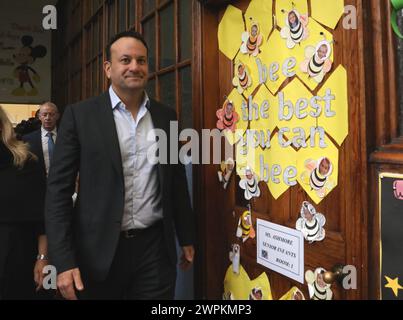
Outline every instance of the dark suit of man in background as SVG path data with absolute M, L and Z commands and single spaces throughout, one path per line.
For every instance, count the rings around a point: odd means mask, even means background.
M 23 140 L 29 144 L 30 150 L 33 153 L 37 156 L 39 165 L 42 169 L 43 173 L 41 181 L 37 181 L 38 188 L 43 185 L 46 185 L 46 178 L 48 174 L 50 165 L 57 136 L 57 125 L 60 115 L 57 106 L 51 102 L 45 102 L 40 106 L 39 113 L 39 119 L 41 122 L 41 128 L 27 135 L 23 136 Z M 34 279 L 37 284 L 37 290 L 43 287 L 42 286 L 44 276 L 43 269 L 49 262 L 47 251 L 47 238 L 45 234 L 45 229 L 43 223 L 38 224 L 38 233 L 39 235 L 37 261 L 34 270 Z M 41 291 L 38 297 L 49 299 L 52 297 L 52 293 Z
M 23 140 L 29 143 L 30 147 L 30 151 L 34 153 L 38 157 L 39 163 L 42 167 L 47 176 L 50 164 L 50 160 L 52 156 L 54 145 L 56 141 L 57 135 L 57 122 L 59 119 L 59 114 L 57 106 L 51 102 L 46 102 L 40 106 L 39 113 L 39 118 L 42 124 L 40 129 L 33 132 L 24 136 L 23 135 Z
M 46 205 L 46 228 L 49 241 L 49 251 L 52 263 L 56 266 L 58 273 L 57 285 L 62 295 L 67 299 L 79 298 L 92 299 L 173 299 L 176 273 L 175 231 L 183 250 L 182 265 L 185 269 L 193 262 L 195 222 L 191 209 L 184 168 L 182 164 L 152 165 L 146 158 L 147 151 L 154 142 L 146 140 L 151 129 L 163 129 L 169 135 L 170 121 L 176 121 L 176 115 L 173 110 L 149 98 L 145 91 L 148 75 L 147 46 L 143 38 L 137 32 L 131 31 L 116 35 L 111 41 L 106 50 L 105 72 L 112 84 L 107 92 L 98 97 L 67 107 L 64 113 L 54 154 L 54 161 L 49 174 Z M 78 196 L 74 209 L 71 201 L 77 172 L 80 176 Z

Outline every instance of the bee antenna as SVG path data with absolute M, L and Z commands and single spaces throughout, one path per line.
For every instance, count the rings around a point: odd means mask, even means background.
M 286 13 L 286 12 L 283 8 L 281 11 L 282 13 Z
M 293 1 L 292 4 L 293 10 L 295 7 L 295 3 Z

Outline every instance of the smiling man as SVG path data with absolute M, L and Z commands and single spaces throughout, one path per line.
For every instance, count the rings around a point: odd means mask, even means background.
M 105 74 L 112 83 L 108 91 L 98 97 L 67 107 L 61 123 L 52 167 L 49 176 L 46 205 L 46 227 L 49 244 L 49 255 L 58 272 L 57 286 L 65 299 L 173 299 L 176 279 L 176 262 L 175 233 L 183 250 L 181 265 L 185 270 L 193 263 L 195 220 L 191 209 L 184 168 L 181 164 L 154 165 L 147 161 L 147 151 L 157 141 L 147 141 L 149 130 L 160 129 L 165 131 L 169 140 L 170 121 L 176 121 L 176 115 L 173 110 L 149 98 L 145 90 L 148 77 L 148 47 L 142 36 L 133 30 L 117 34 L 110 42 L 106 49 Z M 71 197 L 74 192 L 75 179 L 79 171 L 80 182 L 76 204 L 73 209 Z

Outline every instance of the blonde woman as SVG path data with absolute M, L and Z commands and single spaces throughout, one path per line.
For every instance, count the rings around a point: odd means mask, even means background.
M 43 224 L 44 216 L 44 207 L 45 185 L 43 177 L 43 172 L 38 164 L 36 157 L 28 150 L 28 145 L 18 140 L 17 141 L 12 125 L 2 107 L 0 105 L 0 300 L 36 299 L 35 290 L 41 289 L 43 276 L 42 269 L 47 263 L 47 247 Z

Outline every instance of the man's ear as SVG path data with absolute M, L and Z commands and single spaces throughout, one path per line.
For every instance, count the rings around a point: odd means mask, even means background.
M 111 62 L 109 61 L 104 61 L 103 67 L 104 65 L 104 71 L 108 79 L 112 78 L 111 77 L 111 71 L 110 73 L 111 66 Z

